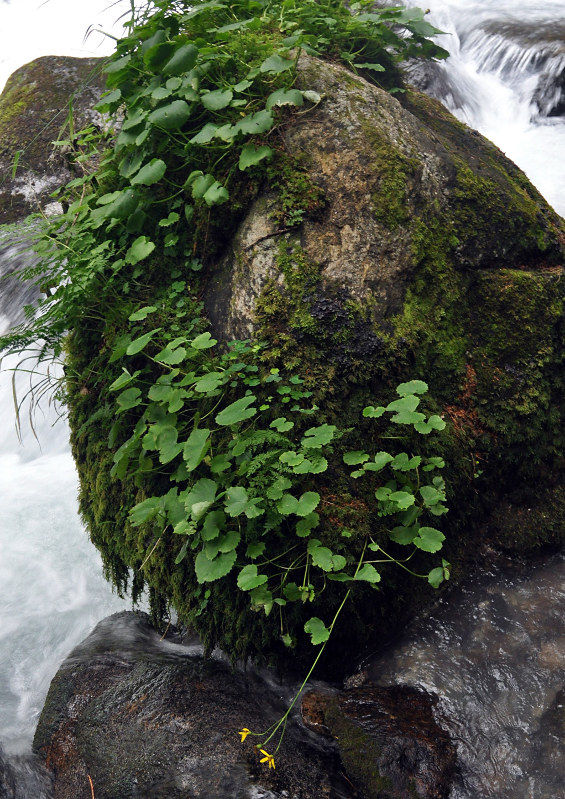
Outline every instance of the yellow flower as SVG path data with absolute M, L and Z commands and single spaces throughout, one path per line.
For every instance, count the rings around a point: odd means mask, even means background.
M 250 730 L 248 728 L 244 728 L 238 733 L 241 737 L 241 742 L 243 743 L 248 735 L 250 734 Z
M 275 765 L 274 756 L 268 753 L 263 749 L 260 749 L 260 751 L 264 756 L 260 761 L 260 763 L 268 763 L 268 767 L 271 768 L 275 769 Z

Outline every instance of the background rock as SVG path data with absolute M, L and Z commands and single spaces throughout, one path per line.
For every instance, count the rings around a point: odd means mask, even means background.
M 93 58 L 80 59 L 63 56 L 45 56 L 25 65 L 11 75 L 0 98 L 0 225 L 19 220 L 42 207 L 49 206 L 51 193 L 72 178 L 83 172 L 74 164 L 72 147 L 53 147 L 53 140 L 69 138 L 73 134 L 64 129 L 72 102 L 72 128 L 75 133 L 90 124 L 101 126 L 103 117 L 92 108 L 102 93 L 105 81 L 101 71 L 101 60 Z M 12 175 L 15 153 L 21 151 L 16 174 Z

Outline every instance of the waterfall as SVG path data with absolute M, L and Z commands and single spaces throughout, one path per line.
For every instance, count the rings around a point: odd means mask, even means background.
M 417 66 L 411 72 L 412 80 L 417 86 L 443 102 L 457 117 L 478 130 L 498 146 L 518 165 L 559 213 L 565 216 L 565 160 L 561 157 L 565 149 L 565 6 L 562 0 L 525 0 L 519 4 L 511 0 L 429 0 L 429 21 L 447 34 L 438 38 L 438 42 L 450 52 L 450 58 L 441 64 Z
M 39 713 L 51 679 L 68 652 L 106 615 L 125 607 L 125 603 L 115 596 L 103 576 L 101 562 L 77 515 L 77 477 L 68 442 L 68 429 L 57 408 L 50 404 L 46 395 L 33 414 L 33 430 L 28 416 L 29 402 L 24 402 L 21 411 L 21 442 L 17 434 L 14 398 L 22 399 L 29 390 L 37 397 L 41 389 L 41 377 L 13 371 L 30 354 L 4 358 L 0 375 L 0 413 L 2 420 L 0 431 L 0 744 L 7 753 L 22 752 L 29 748 Z M 22 320 L 22 307 L 32 299 L 34 290 L 5 275 L 21 266 L 31 257 L 26 246 L 0 240 L 0 325 L 2 332 Z M 49 367 L 53 386 L 63 373 L 55 363 Z M 23 362 L 24 369 L 32 361 Z

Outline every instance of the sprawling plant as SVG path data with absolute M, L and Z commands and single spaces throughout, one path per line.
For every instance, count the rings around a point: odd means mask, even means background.
M 301 52 L 336 60 L 389 90 L 403 90 L 398 63 L 415 57 L 440 58 L 446 53 L 428 38 L 437 33 L 418 8 L 377 8 L 368 0 L 347 5 L 336 0 L 242 0 L 178 2 L 151 2 L 133 13 L 128 35 L 117 43 L 115 55 L 105 64 L 109 89 L 98 106 L 116 125 L 106 133 L 89 129 L 61 142 L 74 150 L 76 177 L 60 193 L 65 212 L 41 226 L 35 246 L 40 261 L 22 275 L 38 282 L 45 295 L 29 312 L 27 324 L 0 340 L 1 347 L 12 352 L 40 338 L 44 343 L 43 358 L 69 350 L 65 393 L 71 406 L 82 393 L 96 392 L 99 407 L 76 434 L 92 434 L 99 419 L 111 417 L 107 443 L 113 453 L 111 479 L 129 484 L 128 527 L 139 532 L 145 548 L 129 564 L 158 591 L 160 558 L 178 570 L 187 596 L 183 619 L 202 629 L 213 586 L 223 581 L 248 599 L 250 608 L 273 620 L 280 642 L 290 648 L 305 631 L 314 646 L 324 646 L 354 585 L 378 588 L 381 564 L 395 563 L 414 574 L 408 563 L 416 553 L 437 553 L 445 537 L 431 522 L 446 512 L 442 457 L 414 455 L 403 444 L 444 429 L 445 422 L 419 408 L 428 386 L 420 379 L 401 384 L 386 405 L 364 407 L 363 422 L 376 425 L 363 450 L 348 447 L 350 432 L 328 423 L 303 377 L 263 365 L 261 342 L 233 342 L 223 348 L 211 335 L 197 295 L 206 270 L 268 174 L 293 169 L 309 191 L 286 194 L 279 220 L 282 230 L 294 228 L 320 199 L 319 190 L 309 185 L 305 168 L 285 154 L 280 132 L 296 113 L 306 114 L 325 99 L 314 91 L 295 87 Z M 324 509 L 326 494 L 336 475 L 342 475 L 373 503 L 366 511 L 371 523 L 358 530 L 335 522 Z M 434 587 L 449 575 L 446 560 L 421 575 Z M 87 382 L 77 366 L 85 342 L 92 353 Z M 333 596 L 324 620 L 316 609 L 323 593 Z M 381 436 L 398 427 L 385 451 Z

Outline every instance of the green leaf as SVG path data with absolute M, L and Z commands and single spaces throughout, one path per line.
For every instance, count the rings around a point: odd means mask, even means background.
M 296 533 L 298 537 L 306 537 L 310 534 L 311 530 L 317 527 L 321 518 L 318 513 L 312 512 L 296 523 Z
M 231 486 L 227 491 L 224 505 L 226 513 L 234 518 L 244 512 L 248 503 L 248 495 L 245 487 L 239 486 Z
M 142 167 L 139 171 L 131 180 L 131 184 L 153 185 L 162 179 L 167 169 L 165 162 L 160 159 L 153 158 L 149 163 Z
M 311 539 L 308 544 L 307 550 L 312 560 L 313 565 L 317 566 L 327 573 L 333 570 L 333 553 L 328 547 L 321 546 L 319 541 L 315 539 Z
M 272 158 L 273 152 L 271 148 L 267 146 L 261 146 L 257 148 L 253 144 L 249 144 L 244 146 L 241 152 L 239 160 L 239 168 L 242 172 L 251 166 L 254 166 L 263 160 Z
M 267 110 L 271 110 L 273 107 L 286 105 L 303 106 L 304 98 L 302 92 L 296 89 L 286 89 L 282 88 L 275 91 L 267 98 L 266 105 Z
M 381 65 L 377 63 L 365 62 L 361 63 L 354 63 L 353 66 L 357 68 L 364 69 L 370 69 L 374 71 L 380 72 L 384 72 L 385 68 Z
M 150 314 L 157 310 L 157 306 L 145 306 L 133 313 L 128 317 L 128 321 L 139 321 L 143 320 Z
M 396 543 L 403 545 L 407 545 L 412 544 L 418 531 L 418 526 L 398 526 L 389 531 L 389 538 Z
M 306 517 L 314 511 L 320 502 L 320 495 L 316 492 L 309 491 L 302 494 L 299 500 L 295 512 L 297 516 Z
M 165 64 L 162 69 L 164 74 L 176 76 L 189 71 L 195 66 L 198 55 L 198 49 L 192 44 L 185 44 L 178 48 L 171 57 Z
M 442 547 L 443 542 L 445 538 L 444 534 L 440 531 L 431 527 L 421 527 L 417 536 L 413 542 L 415 546 L 424 551 L 432 553 L 439 551 Z
M 313 104 L 317 104 L 321 101 L 322 97 L 318 92 L 311 90 L 307 90 L 302 92 L 304 99 Z
M 149 521 L 160 513 L 163 513 L 163 508 L 162 497 L 151 497 L 137 504 L 129 511 L 129 518 L 132 525 L 136 527 Z
M 207 331 L 195 337 L 190 343 L 190 345 L 193 349 L 202 350 L 208 349 L 214 347 L 218 343 L 217 340 L 212 338 L 210 332 Z
M 194 383 L 194 390 L 200 393 L 214 393 L 220 386 L 224 384 L 226 377 L 225 373 L 219 372 L 209 372 L 205 374 Z
M 311 643 L 314 645 L 318 645 L 328 640 L 331 632 L 325 625 L 322 620 L 317 617 L 313 617 L 307 621 L 304 626 L 304 631 L 311 635 Z
M 363 463 L 369 459 L 369 455 L 362 451 L 351 451 L 343 454 L 343 461 L 348 465 L 354 465 Z
M 435 487 L 427 485 L 420 488 L 420 493 L 424 501 L 425 506 L 429 507 L 434 505 L 445 500 L 445 495 L 443 491 L 438 491 Z
M 414 412 L 420 403 L 420 398 L 413 395 L 408 395 L 402 397 L 399 399 L 392 402 L 386 407 L 386 411 L 391 412 Z
M 405 383 L 400 384 L 396 389 L 396 392 L 401 396 L 406 396 L 412 394 L 425 394 L 428 390 L 428 384 L 423 381 L 419 380 L 412 380 L 412 381 Z
M 277 510 L 283 515 L 289 515 L 295 513 L 298 507 L 298 500 L 292 495 L 287 493 L 283 495 L 279 502 L 277 504 Z
M 254 589 L 267 582 L 268 578 L 267 575 L 262 574 L 258 574 L 257 566 L 253 564 L 247 564 L 240 572 L 237 579 L 237 584 L 240 589 L 244 591 L 248 591 Z
M 226 407 L 226 408 L 216 415 L 215 419 L 216 423 L 222 426 L 230 426 L 241 422 L 254 416 L 258 411 L 254 408 L 249 407 L 256 400 L 255 396 L 251 395 L 237 400 Z
M 150 331 L 131 342 L 125 351 L 127 355 L 133 355 L 138 353 L 143 350 L 155 334 L 161 330 L 161 328 L 157 328 Z
M 294 427 L 294 422 L 289 421 L 284 417 L 279 417 L 273 421 L 269 426 L 275 429 L 281 433 L 287 432 Z
M 229 191 L 216 180 L 206 191 L 202 197 L 208 206 L 223 204 L 229 199 Z
M 393 470 L 406 472 L 419 467 L 422 459 L 420 456 L 414 456 L 410 459 L 406 453 L 399 453 L 393 460 L 391 463 L 391 467 Z
M 206 123 L 198 133 L 190 139 L 190 144 L 206 144 L 210 142 L 216 135 L 220 127 L 220 126 L 214 123 Z
M 298 453 L 294 451 L 286 451 L 279 456 L 280 462 L 285 463 L 292 467 L 296 467 L 304 461 L 305 457 L 302 453 Z
M 365 581 L 374 584 L 379 583 L 381 579 L 380 575 L 377 571 L 372 564 L 365 563 L 357 573 L 354 578 L 357 581 Z
M 377 407 L 372 406 L 368 406 L 363 409 L 363 416 L 367 418 L 379 418 L 385 413 L 385 408 L 381 406 Z
M 294 66 L 294 61 L 290 59 L 287 59 L 276 53 L 265 60 L 260 66 L 260 72 L 263 73 L 277 74 L 287 70 Z
M 218 89 L 207 93 L 203 93 L 200 98 L 202 104 L 207 109 L 213 111 L 218 111 L 228 106 L 233 98 L 233 92 L 228 89 Z
M 264 552 L 267 545 L 263 542 L 259 542 L 257 543 L 249 544 L 246 551 L 246 556 L 253 559 L 260 557 Z
M 122 367 L 123 372 L 117 379 L 113 381 L 111 385 L 107 388 L 111 391 L 114 391 L 122 389 L 138 376 L 140 374 L 140 370 L 136 370 L 132 375 L 126 368 Z
M 249 115 L 238 121 L 234 127 L 234 136 L 239 132 L 250 135 L 255 135 L 268 132 L 274 126 L 274 119 L 272 113 L 264 109 Z
M 314 460 L 306 459 L 292 469 L 295 474 L 318 474 L 326 471 L 328 467 L 328 463 L 326 459 L 322 457 L 320 457 Z
M 235 549 L 229 552 L 218 554 L 212 561 L 202 551 L 197 554 L 195 561 L 195 570 L 197 579 L 200 584 L 215 581 L 227 575 L 232 569 L 236 561 L 237 554 Z
M 283 588 L 283 592 L 287 600 L 292 601 L 298 601 L 302 599 L 302 593 L 299 588 L 294 582 L 290 582 Z
M 176 365 L 182 362 L 186 358 L 187 352 L 184 347 L 178 347 L 172 350 L 170 346 L 167 346 L 156 355 L 154 357 L 157 362 L 169 365 Z
M 148 257 L 155 249 L 155 244 L 145 236 L 139 236 L 132 244 L 126 253 L 125 260 L 128 264 L 134 265 Z
M 304 448 L 320 448 L 329 443 L 334 437 L 337 430 L 337 426 L 333 425 L 324 424 L 317 427 L 311 428 L 306 431 L 301 443 Z
M 144 62 L 149 68 L 154 69 L 159 67 L 172 56 L 174 49 L 174 45 L 170 42 L 160 42 L 146 50 L 143 57 Z
M 176 100 L 166 105 L 158 108 L 149 115 L 149 119 L 152 124 L 166 130 L 178 130 L 186 123 L 191 113 L 190 108 L 186 101 L 182 100 Z
M 380 450 L 374 457 L 374 462 L 377 470 L 381 470 L 383 468 L 388 464 L 394 460 L 393 456 L 386 452 Z
M 185 509 L 196 519 L 201 518 L 209 507 L 216 501 L 216 492 L 218 487 L 216 482 L 207 478 L 201 478 L 195 483 L 185 500 Z M 205 505 L 208 507 L 203 507 Z
M 267 498 L 273 500 L 278 500 L 282 498 L 284 492 L 289 488 L 291 488 L 292 484 L 290 480 L 285 477 L 279 476 L 274 482 L 267 490 L 266 493 Z
M 224 512 L 220 510 L 215 510 L 206 514 L 201 531 L 202 540 L 207 542 L 217 538 L 219 534 L 225 527 L 226 521 L 226 517 Z
M 437 567 L 429 572 L 428 577 L 428 583 L 433 587 L 437 589 L 444 580 L 444 569 L 441 567 Z
M 119 407 L 118 413 L 122 413 L 137 406 L 141 403 L 141 393 L 139 389 L 132 387 L 124 391 L 117 397 L 116 401 Z
M 389 494 L 388 500 L 395 503 L 401 510 L 405 510 L 415 503 L 415 499 L 414 495 L 408 492 L 402 491 L 396 491 Z
M 183 452 L 183 457 L 188 472 L 194 471 L 202 461 L 206 454 L 210 446 L 210 430 L 205 428 L 200 429 L 196 428 L 191 433 L 184 445 Z
M 423 413 L 407 411 L 401 411 L 391 418 L 391 421 L 397 424 L 410 424 L 415 425 L 425 420 L 425 416 Z

